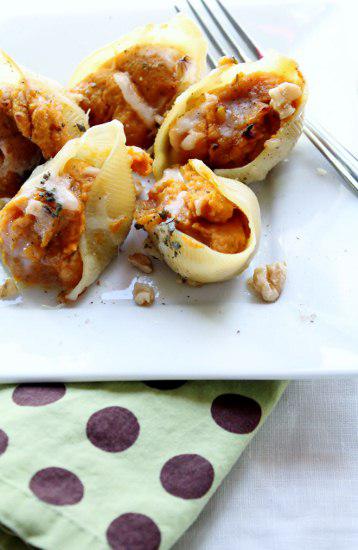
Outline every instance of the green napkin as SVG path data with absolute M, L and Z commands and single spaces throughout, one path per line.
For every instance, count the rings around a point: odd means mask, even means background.
M 8 530 L 30 544 L 43 549 L 92 550 L 108 548 L 127 550 L 169 549 L 196 518 L 277 402 L 286 386 L 285 382 L 270 381 L 258 382 L 245 381 L 237 382 L 168 381 L 164 382 L 125 382 L 86 384 L 51 384 L 7 386 L 0 387 L 0 523 L 4 526 L 2 548 L 20 548 L 21 544 L 10 536 Z

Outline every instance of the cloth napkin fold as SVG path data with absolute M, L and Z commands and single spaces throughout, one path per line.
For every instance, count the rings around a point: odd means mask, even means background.
M 125 550 L 164 550 L 170 548 L 196 518 L 277 402 L 285 388 L 287 382 L 273 381 L 206 382 L 202 381 L 124 382 L 81 384 L 49 384 L 6 386 L 0 387 L 0 522 L 3 527 L 0 543 L 1 548 L 17 549 L 23 546 L 9 532 L 30 544 L 43 549 L 92 550 L 109 548 Z

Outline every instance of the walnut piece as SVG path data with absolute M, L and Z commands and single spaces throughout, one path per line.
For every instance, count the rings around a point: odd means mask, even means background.
M 9 299 L 14 298 L 19 295 L 19 292 L 17 287 L 13 279 L 9 278 L 8 278 L 1 284 L 0 285 L 0 299 Z
M 135 303 L 139 306 L 149 306 L 153 304 L 155 298 L 154 291 L 153 287 L 148 284 L 136 282 L 133 289 L 133 296 Z
M 249 289 L 254 293 L 262 298 L 266 302 L 273 302 L 277 300 L 281 294 L 282 291 L 285 284 L 287 272 L 287 267 L 285 262 L 274 262 L 276 263 L 269 264 L 264 267 L 259 267 L 254 270 L 253 278 L 248 279 L 247 284 Z
M 147 274 L 152 273 L 153 269 L 153 267 L 152 262 L 150 258 L 144 254 L 140 253 L 135 253 L 131 255 L 128 258 L 129 263 L 138 269 Z

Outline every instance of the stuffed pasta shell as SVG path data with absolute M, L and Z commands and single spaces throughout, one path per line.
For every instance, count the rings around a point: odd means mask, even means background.
M 176 96 L 202 77 L 206 66 L 206 43 L 198 27 L 189 19 L 182 15 L 178 15 L 167 23 L 159 25 L 150 24 L 139 28 L 95 52 L 81 62 L 72 77 L 69 84 L 72 91 L 77 94 L 79 103 L 85 111 L 89 110 L 89 121 L 91 126 L 109 121 L 115 118 L 120 120 L 124 126 L 128 144 L 147 148 L 153 144 L 155 135 L 165 113 L 171 106 Z
M 189 158 L 201 159 L 219 175 L 247 182 L 256 181 L 264 179 L 269 170 L 287 155 L 296 142 L 302 131 L 302 113 L 306 98 L 306 88 L 305 81 L 294 60 L 272 53 L 255 62 L 238 64 L 233 60 L 228 60 L 178 97 L 171 110 L 167 115 L 157 135 L 154 148 L 155 159 L 153 168 L 156 178 L 160 177 L 167 166 L 186 163 Z
M 23 284 L 59 288 L 63 301 L 74 301 L 95 280 L 117 252 L 118 247 L 124 240 L 131 226 L 135 203 L 135 194 L 131 171 L 132 162 L 139 167 L 139 150 L 134 151 L 126 147 L 123 126 L 118 120 L 89 129 L 82 137 L 69 141 L 54 158 L 36 169 L 28 181 L 24 183 L 18 193 L 0 212 L 0 248 L 3 261 L 16 281 Z
M 190 160 L 184 167 L 165 170 L 163 177 L 150 189 L 148 200 L 139 202 L 136 209 L 135 217 L 137 229 L 144 228 L 166 263 L 183 278 L 200 283 L 210 283 L 229 279 L 241 272 L 247 267 L 257 248 L 260 234 L 260 212 L 258 202 L 253 192 L 246 185 L 215 175 L 201 160 Z
M 87 118 L 84 112 L 64 89 L 57 83 L 46 78 L 32 73 L 26 69 L 20 67 L 4 52 L 0 51 L 0 197 L 12 197 L 34 168 L 45 160 L 55 155 L 69 139 L 80 136 L 88 127 Z

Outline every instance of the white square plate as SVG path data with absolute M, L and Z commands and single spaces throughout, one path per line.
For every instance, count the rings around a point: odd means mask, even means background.
M 22 301 L 0 303 L 0 340 L 1 358 L 0 381 L 139 379 L 172 378 L 232 379 L 239 378 L 290 378 L 358 374 L 357 339 L 357 202 L 317 151 L 302 137 L 288 161 L 275 168 L 264 183 L 253 186 L 261 204 L 263 233 L 260 249 L 248 271 L 239 278 L 227 283 L 197 288 L 177 284 L 175 274 L 156 263 L 153 279 L 158 291 L 155 305 L 147 309 L 134 306 L 130 289 L 137 274 L 127 263 L 128 252 L 137 249 L 141 238 L 138 233 L 131 234 L 119 256 L 79 303 L 69 308 L 48 307 L 46 295 L 27 294 Z M 309 109 L 348 146 L 353 146 L 355 133 L 352 111 L 356 75 L 347 66 L 348 37 L 354 35 L 354 22 L 346 8 L 313 2 L 309 4 L 274 3 L 261 5 L 252 3 L 232 5 L 232 11 L 263 45 L 297 56 L 311 84 L 311 103 Z M 150 10 L 143 1 L 129 10 L 118 2 L 100 2 L 100 12 L 82 2 L 57 5 L 35 1 L 1 9 L 0 18 L 1 46 L 21 63 L 64 82 L 84 55 L 138 25 L 151 21 L 162 21 L 173 14 L 171 7 L 162 8 L 154 1 Z M 254 267 L 277 260 L 288 263 L 288 281 L 282 297 L 274 304 L 262 304 L 250 295 L 244 284 Z M 317 174 L 318 166 L 328 171 L 324 176 Z

